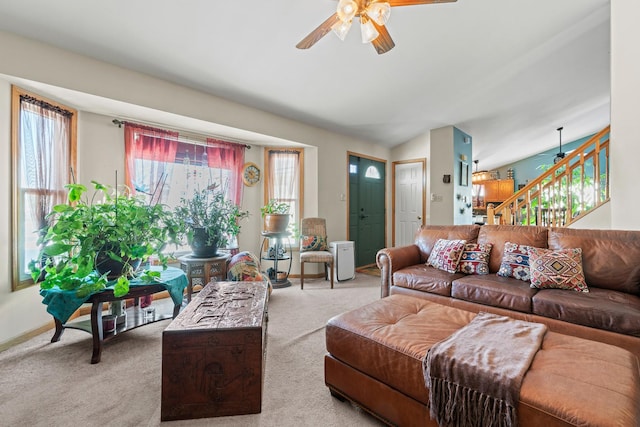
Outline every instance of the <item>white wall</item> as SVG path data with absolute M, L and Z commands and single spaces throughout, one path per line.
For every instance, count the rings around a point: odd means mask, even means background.
M 210 122 L 243 129 L 269 136 L 313 147 L 305 155 L 305 207 L 309 209 L 308 214 L 327 218 L 329 239 L 334 240 L 347 239 L 346 202 L 340 201 L 337 195 L 347 191 L 347 150 L 388 160 L 390 150 L 376 144 L 326 131 L 164 81 L 6 33 L 0 31 L 0 75 L 0 95 L 0 154 L 4 165 L 1 172 L 0 201 L 6 208 L 0 211 L 0 256 L 9 261 L 10 223 L 10 81 L 18 78 L 43 83 Z M 79 111 L 78 177 L 80 182 L 88 182 L 93 178 L 110 184 L 114 178 L 114 170 L 118 169 L 123 182 L 124 152 L 122 130 L 112 124 L 110 116 Z M 0 270 L 0 345 L 14 338 L 37 329 L 51 321 L 51 317 L 47 315 L 36 287 L 12 293 L 10 267 L 7 260 L 5 269 Z M 263 203 L 262 183 L 252 187 L 245 187 L 242 207 L 252 213 L 250 223 L 243 224 L 239 242 L 242 249 L 256 251 L 259 244 L 261 221 L 259 208 Z M 263 165 L 262 147 L 256 146 L 246 152 L 246 160 Z
M 431 130 L 430 135 L 430 152 L 431 166 L 429 175 L 431 184 L 428 195 L 431 202 L 430 216 L 430 220 L 429 224 L 436 225 L 448 225 L 453 223 L 454 213 L 454 187 L 455 183 L 454 154 L 454 130 L 453 125 L 441 128 Z M 450 183 L 444 183 L 443 179 L 443 175 L 450 175 Z
M 597 208 L 592 210 L 581 219 L 571 224 L 568 228 L 587 229 L 611 229 L 611 202 L 604 204 Z
M 640 190 L 638 190 L 637 166 L 640 155 L 640 51 L 637 44 L 640 37 L 640 27 L 637 22 L 640 15 L 640 1 L 611 1 L 611 131 L 610 138 L 611 142 L 610 163 L 612 229 L 640 229 Z
M 35 329 L 51 321 L 51 316 L 47 315 L 36 286 L 15 292 L 11 292 L 11 249 L 10 245 L 11 237 L 11 194 L 10 190 L 11 182 L 11 163 L 10 114 L 11 88 L 8 82 L 0 80 L 0 184 L 0 206 L 6 207 L 0 210 L 0 249 L 0 259 L 4 260 L 3 266 L 0 270 L 0 344 L 8 338 L 16 336 L 25 331 Z

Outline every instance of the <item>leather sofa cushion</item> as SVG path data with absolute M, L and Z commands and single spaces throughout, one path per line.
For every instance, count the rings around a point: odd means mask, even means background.
M 548 228 L 537 226 L 500 225 L 483 225 L 478 235 L 478 243 L 492 243 L 493 247 L 490 254 L 489 269 L 490 273 L 495 273 L 499 270 L 503 255 L 504 245 L 507 242 L 543 248 L 547 248 Z
M 590 287 L 588 293 L 577 292 L 569 290 L 551 289 L 540 290 L 532 297 L 532 313 L 572 323 L 600 329 L 608 330 L 624 334 L 640 337 L 640 297 L 610 290 Z
M 539 418 L 554 420 L 553 425 L 636 425 L 640 411 L 640 375 L 637 358 L 631 353 L 618 347 L 547 331 L 542 345 L 522 383 L 519 408 L 523 425 L 549 425 L 535 421 Z M 429 348 L 465 325 L 474 317 L 474 313 L 403 295 L 393 295 L 330 319 L 326 328 L 327 351 L 336 359 L 358 371 L 424 404 L 428 405 L 428 393 L 424 381 L 422 362 Z M 425 421 L 416 420 L 415 425 L 422 425 Z
M 421 253 L 421 262 L 426 262 L 427 259 L 438 239 L 455 240 L 464 240 L 468 242 L 475 242 L 478 236 L 480 226 L 476 225 L 458 225 L 456 226 L 423 226 L 417 231 L 414 243 L 417 245 Z
M 528 282 L 524 282 L 513 278 L 502 277 L 492 274 L 485 276 L 471 275 L 460 278 L 453 281 L 451 291 L 451 296 L 458 299 L 474 302 L 486 305 L 508 309 L 527 313 L 531 313 L 531 304 L 532 298 L 538 291 L 531 288 Z
M 395 286 L 427 292 L 445 296 L 451 296 L 451 285 L 453 280 L 465 276 L 461 273 L 449 273 L 423 264 L 419 264 L 396 271 L 393 275 L 393 282 Z
M 609 289 L 640 296 L 640 231 L 612 230 L 597 230 L 558 228 L 552 228 L 549 232 L 548 243 L 550 249 L 558 249 L 581 248 L 584 274 L 587 285 L 605 289 Z

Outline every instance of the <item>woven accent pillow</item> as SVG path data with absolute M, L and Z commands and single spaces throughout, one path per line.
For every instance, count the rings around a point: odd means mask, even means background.
M 326 236 L 314 235 L 301 235 L 300 252 L 313 251 L 327 251 L 327 245 Z
M 582 252 L 581 248 L 575 248 L 559 250 L 554 250 L 538 248 L 529 248 L 529 261 L 531 273 L 531 287 L 541 289 L 550 288 L 572 290 L 580 292 L 589 292 L 584 276 L 582 264 Z
M 455 273 L 465 245 L 466 241 L 462 240 L 454 240 L 438 239 L 435 244 L 431 252 L 427 261 L 427 264 L 435 268 L 446 271 L 450 273 Z
M 464 248 L 458 266 L 458 271 L 465 274 L 485 275 L 489 273 L 489 264 L 490 252 L 493 245 L 490 243 L 481 244 L 475 243 L 467 243 Z
M 509 277 L 524 281 L 530 281 L 529 254 L 528 252 L 529 246 L 516 244 L 511 242 L 506 242 L 504 248 L 503 255 L 500 267 L 497 273 L 498 276 Z

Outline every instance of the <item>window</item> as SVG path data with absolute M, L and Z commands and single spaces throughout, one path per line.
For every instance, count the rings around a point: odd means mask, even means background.
M 241 172 L 244 161 L 244 145 L 206 138 L 202 141 L 181 137 L 178 132 L 154 128 L 125 122 L 126 183 L 137 193 L 149 195 L 152 202 L 160 202 L 172 207 L 178 206 L 183 198 L 188 199 L 197 191 L 210 187 L 214 187 L 223 191 L 228 199 L 239 205 L 242 198 L 242 179 Z
M 39 250 L 38 244 L 39 230 L 44 230 L 49 225 L 46 217 L 54 205 L 66 202 L 66 190 L 64 186 L 71 182 L 76 163 L 76 144 L 77 112 L 70 108 L 27 92 L 14 86 L 12 92 L 12 174 L 14 178 L 12 190 L 12 287 L 14 291 L 33 285 L 30 275 L 29 263 L 38 258 Z
M 302 190 L 303 186 L 303 149 L 283 148 L 265 148 L 265 204 L 272 199 L 289 204 L 291 217 L 290 224 L 299 226 L 300 220 L 303 214 L 303 194 Z
M 367 169 L 365 173 L 365 177 L 367 178 L 376 179 L 381 179 L 381 176 L 379 171 L 375 166 L 371 165 Z

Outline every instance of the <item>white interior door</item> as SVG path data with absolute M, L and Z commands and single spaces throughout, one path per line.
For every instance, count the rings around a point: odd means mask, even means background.
M 412 162 L 408 163 L 400 163 L 395 165 L 395 186 L 394 190 L 395 194 L 395 239 L 394 246 L 403 246 L 413 243 L 415 234 L 418 229 L 424 222 L 425 215 L 424 208 L 425 204 L 424 197 L 424 162 Z

